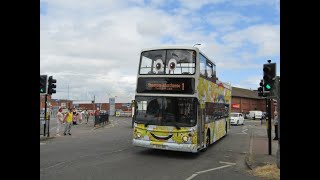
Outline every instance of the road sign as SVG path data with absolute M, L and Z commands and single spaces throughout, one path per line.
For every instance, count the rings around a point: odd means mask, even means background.
M 127 104 L 128 109 L 131 105 L 130 103 L 127 103 Z

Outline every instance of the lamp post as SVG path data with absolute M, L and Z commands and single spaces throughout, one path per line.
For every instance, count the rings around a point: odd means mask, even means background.
M 197 45 L 202 45 L 199 43 L 195 44 L 192 46 L 195 47 Z

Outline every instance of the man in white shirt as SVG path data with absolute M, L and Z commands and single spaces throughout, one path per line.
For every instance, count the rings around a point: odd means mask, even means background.
M 56 136 L 60 136 L 60 135 L 59 132 L 60 134 L 60 129 L 63 123 L 64 117 L 62 113 L 62 108 L 60 107 L 57 113 L 56 117 L 57 123 L 56 132 Z

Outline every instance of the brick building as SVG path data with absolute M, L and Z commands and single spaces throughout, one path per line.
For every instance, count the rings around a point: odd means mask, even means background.
M 53 107 L 64 107 L 68 108 L 73 106 L 73 102 L 72 100 L 56 99 L 52 99 L 50 94 L 49 96 L 48 94 L 47 99 L 47 103 L 48 101 L 47 106 L 48 108 Z M 40 109 L 44 109 L 45 105 L 45 97 L 44 95 L 40 95 Z
M 232 94 L 231 105 L 232 109 L 230 110 L 233 112 L 238 112 L 247 113 L 252 110 L 259 110 L 265 112 L 266 112 L 266 102 L 265 98 L 259 97 L 257 91 L 246 89 L 236 87 L 232 87 Z M 275 109 L 275 107 L 273 103 L 271 103 L 271 108 L 272 116 Z
M 100 110 L 104 110 L 108 111 L 110 108 L 110 107 L 109 103 L 97 103 L 93 104 L 92 103 L 88 104 L 79 104 L 76 106 L 82 109 L 88 108 L 86 109 L 91 110 L 97 109 L 96 108 L 98 105 L 100 108 Z M 117 110 L 128 111 L 128 109 L 127 104 L 129 103 L 115 103 L 115 109 Z M 129 109 L 131 109 L 130 107 Z

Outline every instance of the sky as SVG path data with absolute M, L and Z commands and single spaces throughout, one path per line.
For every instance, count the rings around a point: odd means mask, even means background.
M 68 99 L 82 101 L 94 99 L 98 102 L 108 102 L 110 97 L 115 97 L 117 102 L 121 103 L 130 102 L 134 97 L 139 60 L 141 49 L 160 46 L 192 46 L 199 43 L 197 47 L 216 63 L 217 76 L 221 81 L 231 83 L 231 86 L 256 90 L 263 76 L 263 65 L 269 60 L 277 64 L 277 75 L 280 76 L 280 0 L 131 0 L 40 0 L 40 74 L 47 74 L 57 80 L 57 93 L 51 97 L 55 99 Z

